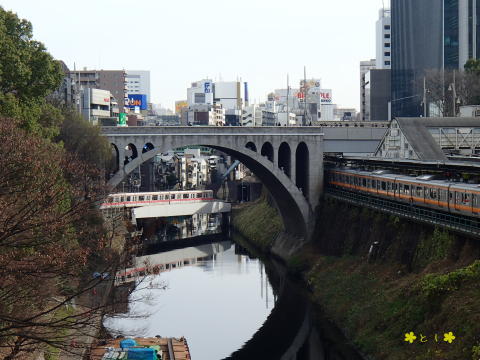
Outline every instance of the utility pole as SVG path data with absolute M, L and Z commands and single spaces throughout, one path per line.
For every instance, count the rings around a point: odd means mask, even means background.
M 286 113 L 287 119 L 287 126 L 289 126 L 289 75 L 287 72 L 287 115 Z
M 424 75 L 423 82 L 423 116 L 426 117 L 427 117 L 427 107 L 426 90 L 426 78 Z

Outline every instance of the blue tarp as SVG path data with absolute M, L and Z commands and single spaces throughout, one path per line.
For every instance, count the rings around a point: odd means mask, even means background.
M 123 349 L 131 347 L 137 346 L 137 342 L 133 339 L 125 339 L 120 342 L 120 347 Z
M 130 360 L 157 360 L 157 358 L 155 350 L 150 348 L 129 348 L 127 354 L 127 359 Z

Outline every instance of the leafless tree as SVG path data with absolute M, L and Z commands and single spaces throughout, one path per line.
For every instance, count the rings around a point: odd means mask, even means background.
M 427 70 L 425 74 L 425 84 L 426 100 L 432 110 L 432 106 L 437 109 L 438 115 L 442 117 L 449 116 L 456 116 L 459 111 L 459 106 L 476 104 L 480 99 L 480 78 L 478 74 L 455 70 Z M 423 89 L 423 83 L 424 79 L 419 79 L 417 86 L 419 89 Z

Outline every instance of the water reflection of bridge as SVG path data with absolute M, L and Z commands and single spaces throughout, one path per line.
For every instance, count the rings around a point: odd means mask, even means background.
M 149 255 L 139 256 L 135 258 L 133 266 L 122 270 L 118 271 L 115 280 L 117 286 L 132 281 L 149 274 L 157 274 L 162 272 L 169 271 L 187 266 L 192 266 L 204 261 L 214 259 L 216 254 L 223 252 L 229 249 L 232 245 L 231 241 L 220 242 L 200 245 L 193 247 L 182 248 L 160 253 Z
M 242 347 L 223 360 L 279 359 L 284 360 L 324 360 L 328 359 L 343 360 L 362 360 L 347 343 L 340 332 L 334 327 L 325 321 L 318 327 L 317 312 L 301 289 L 287 279 L 285 266 L 268 260 L 264 270 L 272 287 L 275 300 L 275 306 L 263 324 L 251 338 Z M 126 278 L 125 285 L 131 285 L 136 277 L 146 273 L 144 268 L 156 267 L 158 272 L 178 269 L 188 266 L 215 266 L 209 260 L 215 259 L 216 254 L 226 251 L 232 247 L 232 241 L 225 241 L 216 243 L 205 244 L 192 247 L 174 249 L 167 252 L 141 256 L 136 260 L 134 266 L 125 271 L 131 271 L 132 276 Z M 245 253 L 249 249 L 236 248 L 235 254 Z M 235 311 L 235 304 L 231 303 L 232 311 Z M 171 243 L 181 243 L 181 241 L 172 241 Z

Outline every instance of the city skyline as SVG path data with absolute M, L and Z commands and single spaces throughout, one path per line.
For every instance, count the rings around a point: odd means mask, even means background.
M 321 78 L 322 86 L 333 90 L 334 102 L 340 106 L 359 108 L 358 78 L 360 60 L 375 58 L 375 23 L 383 1 L 377 0 L 367 4 L 350 0 L 340 3 L 318 2 L 303 0 L 293 6 L 285 2 L 264 1 L 260 4 L 249 0 L 239 4 L 228 4 L 215 0 L 201 3 L 191 1 L 163 4 L 151 2 L 135 7 L 124 1 L 85 2 L 76 10 L 67 3 L 56 0 L 48 1 L 49 6 L 25 0 L 5 0 L 1 6 L 32 22 L 35 39 L 43 42 L 54 57 L 65 62 L 69 68 L 108 69 L 147 70 L 151 72 L 152 102 L 173 109 L 175 100 L 186 99 L 186 90 L 191 82 L 205 78 L 229 81 L 240 79 L 248 82 L 251 101 L 263 101 L 268 93 L 279 88 L 285 88 L 288 74 L 293 88 L 303 76 L 303 67 L 306 66 L 308 78 Z

